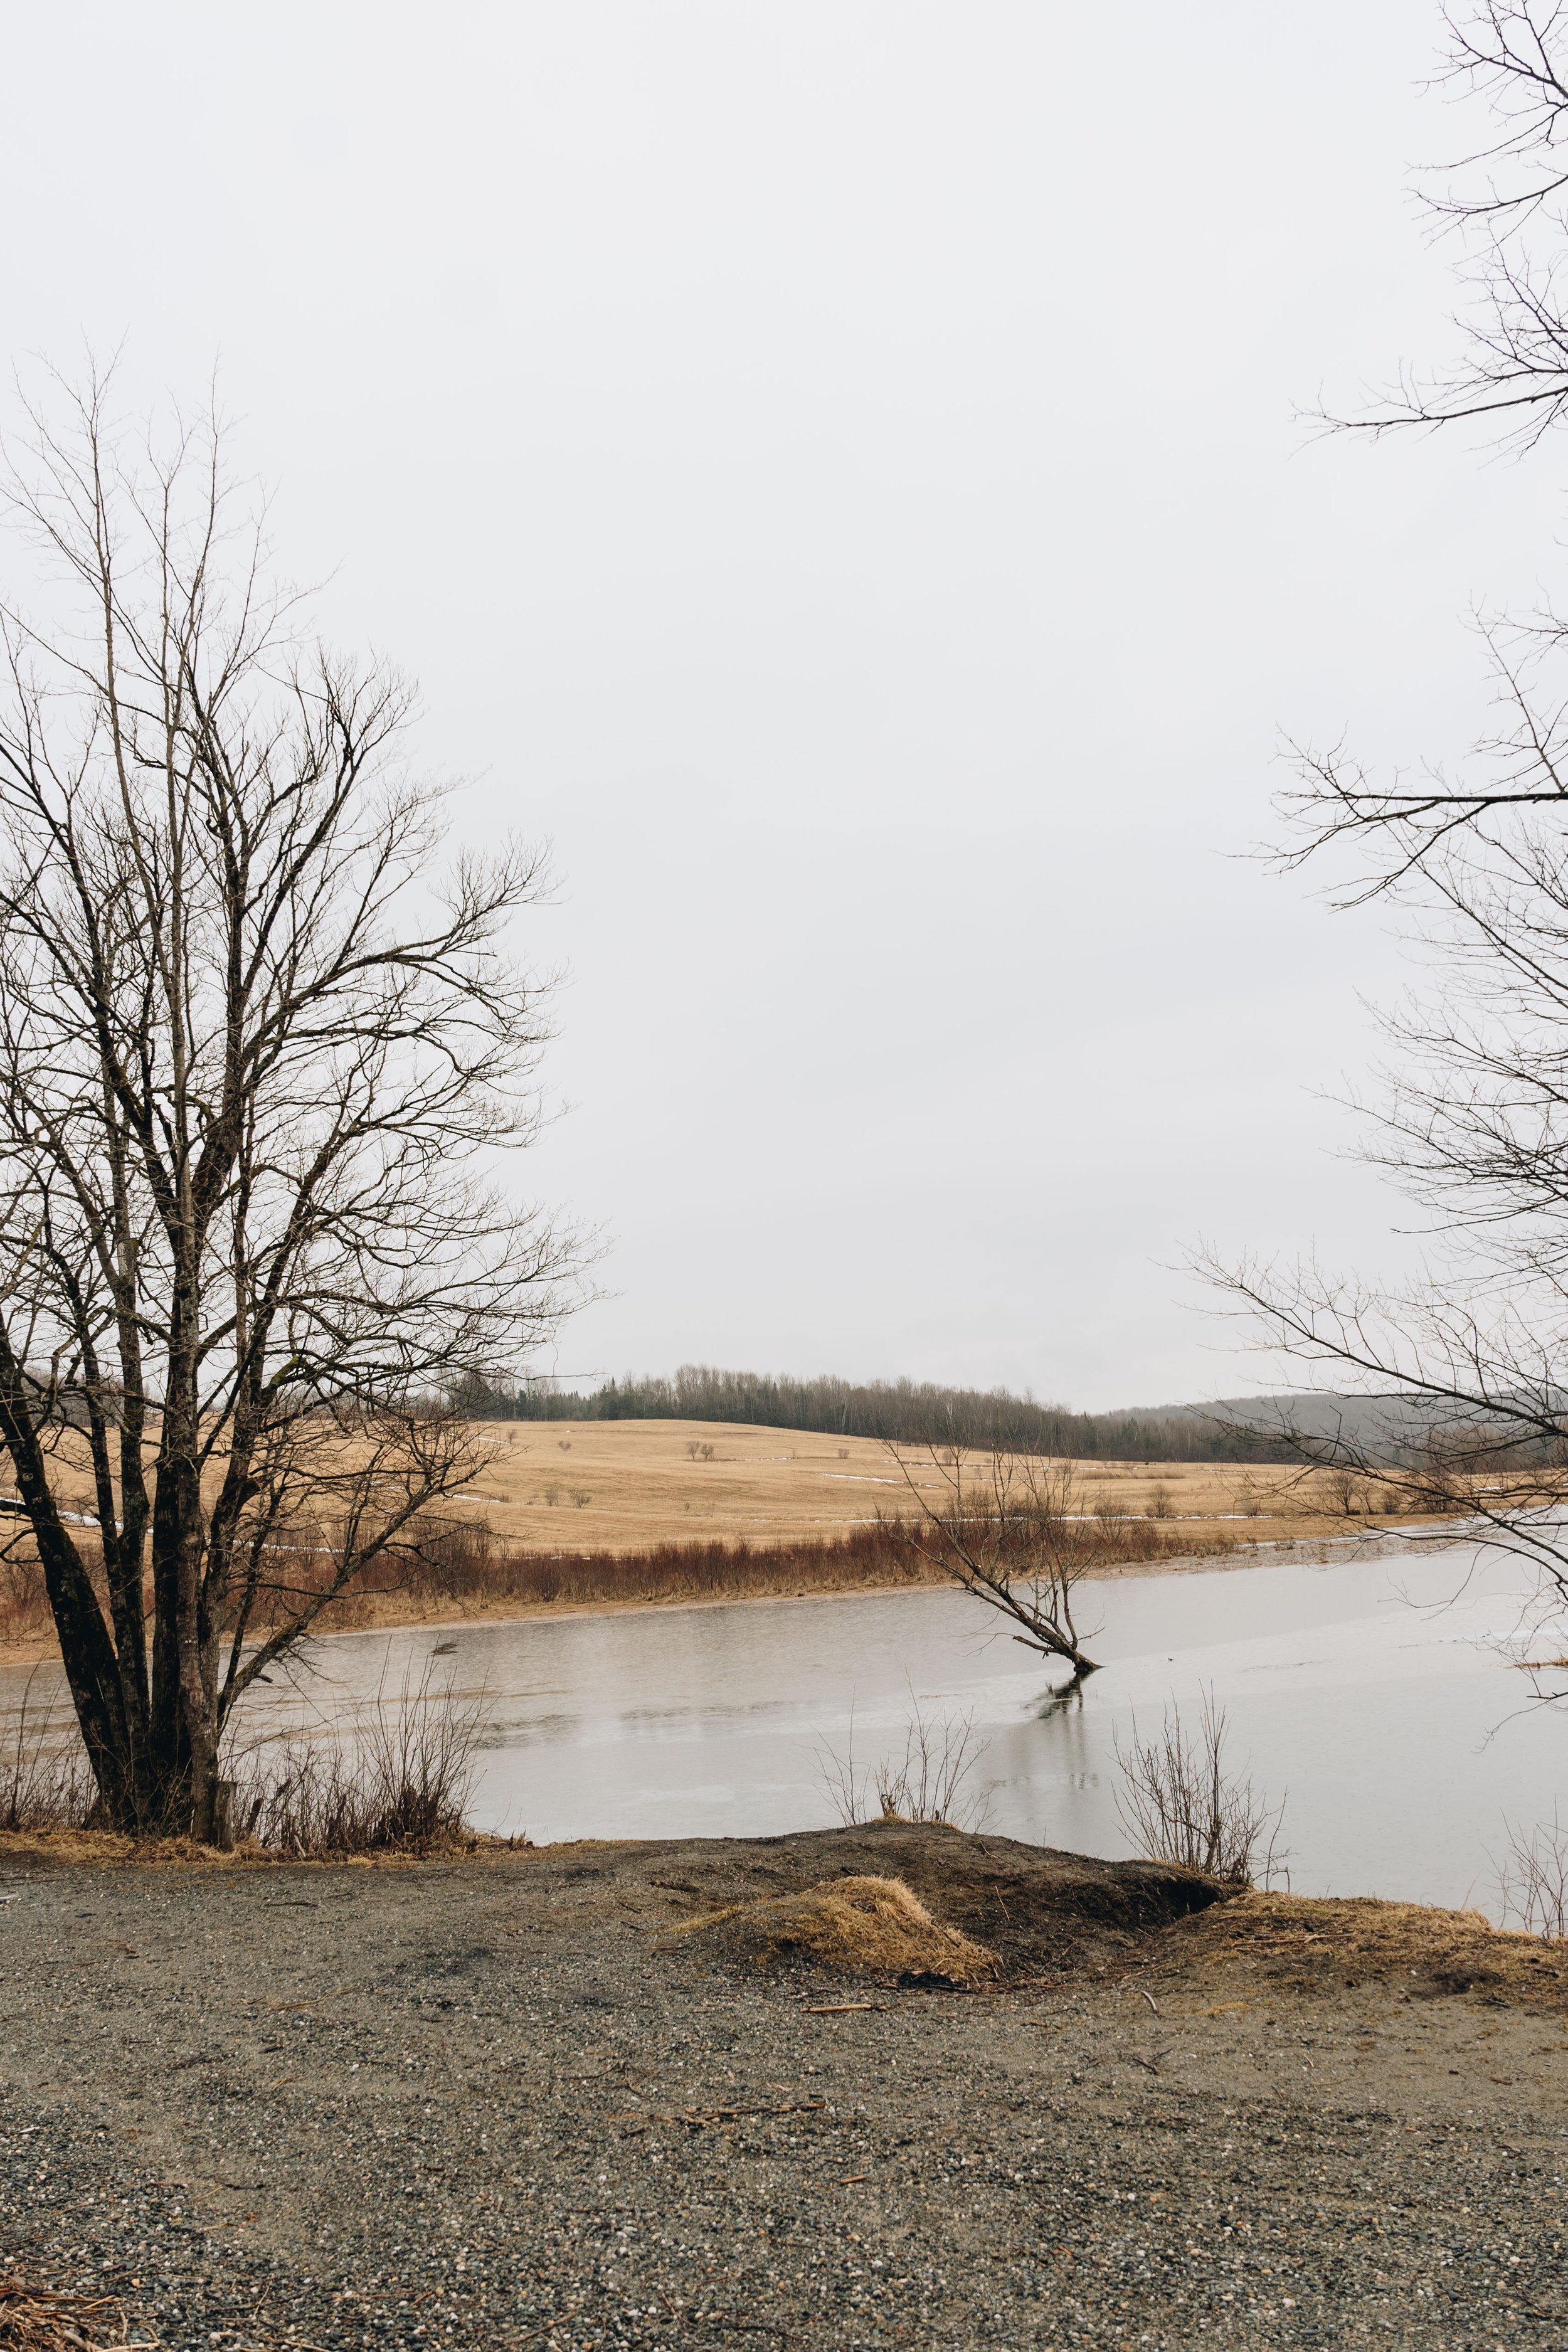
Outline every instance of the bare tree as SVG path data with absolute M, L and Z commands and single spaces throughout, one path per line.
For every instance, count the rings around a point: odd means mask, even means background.
M 1550 613 L 1528 625 L 1487 628 L 1500 716 L 1458 776 L 1370 777 L 1340 748 L 1301 755 L 1300 788 L 1286 797 L 1289 866 L 1331 850 L 1356 860 L 1341 905 L 1379 897 L 1402 908 L 1433 979 L 1383 1017 L 1390 1053 L 1376 1097 L 1353 1105 L 1369 1122 L 1367 1155 L 1414 1199 L 1427 1236 L 1424 1270 L 1399 1286 L 1379 1286 L 1303 1263 L 1198 1261 L 1203 1271 L 1265 1342 L 1355 1407 L 1340 1424 L 1275 1412 L 1259 1434 L 1353 1479 L 1365 1512 L 1464 1512 L 1482 1536 L 1527 1555 L 1542 1572 L 1547 1598 L 1568 1600 L 1563 1510 L 1568 1497 L 1568 629 Z M 1539 0 L 1488 0 L 1449 18 L 1448 75 L 1491 103 L 1492 131 L 1433 202 L 1464 241 L 1463 268 L 1479 291 L 1458 368 L 1350 423 L 1359 429 L 1479 421 L 1506 438 L 1533 440 L 1568 415 L 1568 314 L 1562 305 L 1568 235 L 1568 10 Z
M 405 764 L 411 692 L 392 672 L 337 656 L 307 637 L 301 602 L 270 580 L 259 508 L 229 479 L 216 415 L 132 434 L 96 376 L 79 393 L 55 381 L 5 484 L 13 536 L 39 557 L 31 613 L 6 605 L 0 772 L 0 1435 L 38 1556 L 104 1820 L 131 1829 L 215 1832 L 223 1727 L 246 1688 L 375 1561 L 416 1541 L 432 1509 L 481 1467 L 484 1441 L 442 1401 L 465 1373 L 517 1364 L 561 1311 L 573 1247 L 542 1216 L 519 1209 L 497 1180 L 502 1153 L 531 1139 L 538 1111 L 529 1083 L 545 1033 L 538 991 L 509 959 L 508 929 L 542 887 L 539 856 L 512 845 L 488 858 L 447 851 L 445 796 Z
M 909 1547 L 1019 1628 L 1013 1638 L 1044 1655 L 1062 1657 L 1079 1678 L 1098 1669 L 1082 1647 L 1074 1619 L 1075 1589 L 1100 1546 L 1071 1465 L 998 1450 L 974 1463 L 964 1448 L 930 1445 L 921 1449 L 889 1447 L 916 1507 L 914 1516 L 898 1521 L 899 1533 Z

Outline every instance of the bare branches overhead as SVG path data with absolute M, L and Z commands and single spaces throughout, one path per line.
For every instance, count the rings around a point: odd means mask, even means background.
M 1465 300 L 1459 315 L 1460 350 L 1451 365 L 1436 370 L 1404 369 L 1391 391 L 1365 412 L 1323 419 L 1337 428 L 1372 434 L 1470 423 L 1517 448 L 1531 447 L 1563 420 L 1568 405 L 1568 289 L 1562 273 L 1564 209 L 1568 203 L 1568 11 L 1556 0 L 1475 0 L 1447 14 L 1448 47 L 1436 80 L 1452 95 L 1485 105 L 1489 127 L 1440 171 L 1426 174 L 1426 200 L 1435 225 L 1457 240 Z

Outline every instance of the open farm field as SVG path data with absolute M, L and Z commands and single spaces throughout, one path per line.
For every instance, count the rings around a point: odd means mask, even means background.
M 882 1442 L 736 1424 L 656 1421 L 499 1423 L 496 1459 L 471 1496 L 497 1536 L 534 1548 L 631 1552 L 670 1542 L 742 1541 L 761 1546 L 844 1535 L 889 1516 L 911 1514 L 921 1494 L 939 1507 L 947 1492 L 939 1470 L 910 1447 L 900 1449 L 920 1492 L 912 1491 Z M 1332 1499 L 1322 1486 L 1304 1486 L 1300 1473 L 1285 1467 L 1090 1461 L 1073 1465 L 1082 1513 L 1112 1525 L 1140 1520 L 1163 1536 L 1190 1537 L 1194 1550 L 1232 1542 L 1322 1537 Z

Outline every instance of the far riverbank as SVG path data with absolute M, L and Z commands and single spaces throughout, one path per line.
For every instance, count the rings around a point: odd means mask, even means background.
M 563 1589 L 550 1597 L 518 1591 L 428 1591 L 404 1588 L 352 1595 L 320 1623 L 311 1638 L 420 1629 L 440 1632 L 474 1626 L 791 1601 L 889 1594 L 948 1583 L 942 1570 L 881 1552 L 863 1560 L 836 1557 L 858 1547 L 839 1544 L 784 1549 L 669 1547 L 649 1555 L 561 1555 L 534 1563 L 555 1568 Z M 1100 1583 L 1132 1577 L 1196 1574 L 1286 1563 L 1321 1564 L 1365 1550 L 1369 1557 L 1384 1559 L 1441 1532 L 1441 1522 L 1429 1528 L 1402 1526 L 1337 1536 L 1268 1536 L 1246 1540 L 1208 1531 L 1195 1543 L 1178 1528 L 1160 1530 L 1146 1546 L 1133 1541 L 1085 1564 L 1082 1580 Z M 0 1666 L 58 1661 L 59 1651 L 51 1622 L 41 1608 L 24 1630 L 0 1637 Z M 642 1588 L 620 1592 L 613 1588 L 621 1574 Z M 726 1563 L 707 1557 L 720 1548 L 729 1556 Z

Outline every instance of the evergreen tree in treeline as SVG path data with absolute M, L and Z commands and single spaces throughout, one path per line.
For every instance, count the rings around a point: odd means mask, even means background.
M 670 1377 L 626 1377 L 588 1393 L 555 1391 L 540 1384 L 518 1391 L 469 1376 L 452 1404 L 475 1418 L 514 1420 L 666 1419 L 748 1424 L 910 1444 L 939 1443 L 1091 1459 L 1170 1461 L 1299 1459 L 1291 1447 L 1231 1423 L 1224 1413 L 1190 1410 L 1083 1413 L 997 1388 L 987 1391 L 904 1380 L 856 1383 L 828 1375 L 805 1380 L 688 1365 Z

